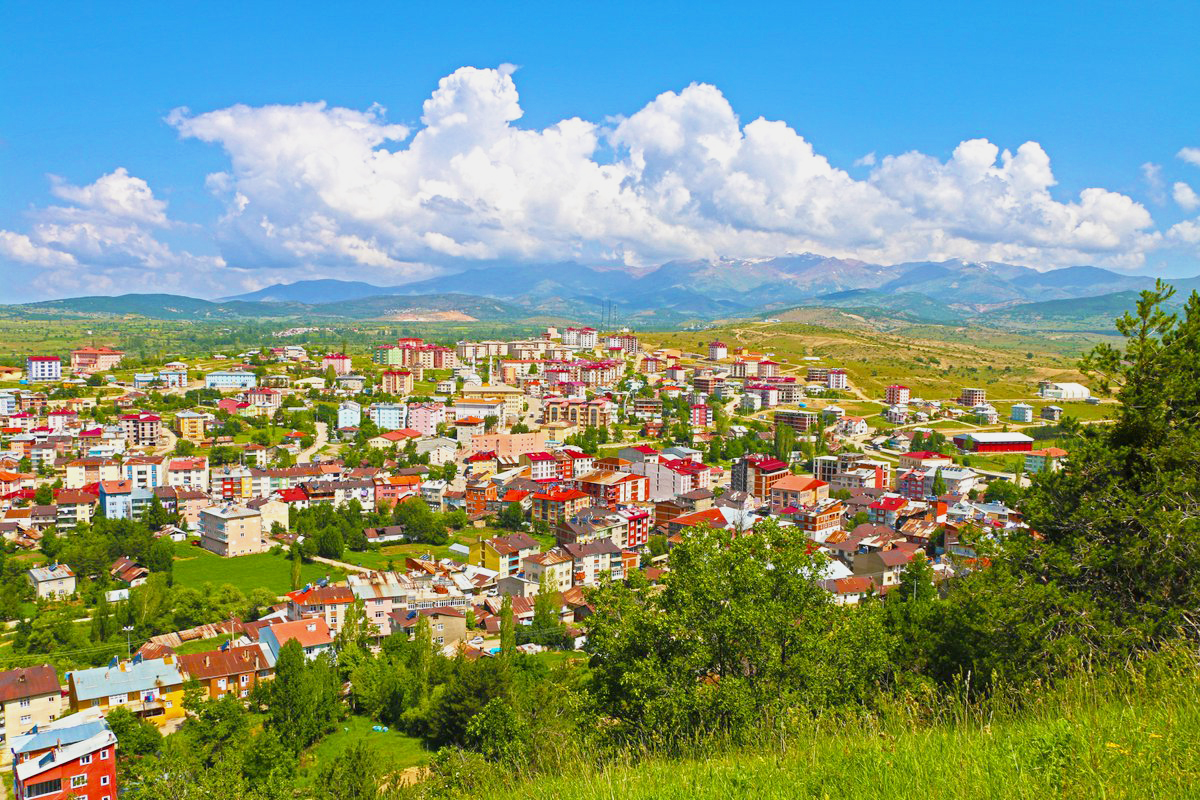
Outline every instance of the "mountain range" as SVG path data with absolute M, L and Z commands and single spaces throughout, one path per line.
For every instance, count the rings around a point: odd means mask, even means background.
M 806 254 L 752 260 L 674 261 L 646 270 L 602 269 L 571 262 L 486 266 L 397 286 L 379 286 L 364 282 L 327 279 L 280 284 L 214 301 L 167 295 L 73 298 L 5 307 L 9 314 L 135 314 L 159 318 L 318 317 L 360 319 L 445 319 L 516 320 L 536 317 L 595 322 L 605 310 L 622 323 L 641 327 L 677 325 L 685 321 L 767 315 L 796 307 L 826 307 L 883 312 L 917 321 L 954 322 L 977 319 L 1007 326 L 1030 322 L 1049 329 L 1065 315 L 1072 326 L 1096 323 L 1111 328 L 1111 310 L 1124 311 L 1137 291 L 1154 285 L 1153 277 L 1127 275 L 1092 266 L 1075 266 L 1047 271 L 1003 263 L 954 260 L 886 265 Z M 1200 286 L 1200 277 L 1172 280 L 1182 295 Z M 1071 303 L 1084 298 L 1092 299 L 1086 304 Z

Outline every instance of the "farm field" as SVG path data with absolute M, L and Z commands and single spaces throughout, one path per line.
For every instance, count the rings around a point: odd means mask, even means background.
M 173 570 L 175 583 L 179 585 L 197 587 L 207 583 L 217 586 L 230 583 L 244 593 L 256 588 L 265 588 L 281 596 L 291 590 L 291 563 L 284 554 L 274 555 L 268 553 L 228 558 L 223 558 L 199 547 L 190 546 L 176 558 Z M 336 579 L 343 577 L 342 572 L 320 563 L 302 564 L 301 575 L 301 584 L 317 581 L 327 576 Z

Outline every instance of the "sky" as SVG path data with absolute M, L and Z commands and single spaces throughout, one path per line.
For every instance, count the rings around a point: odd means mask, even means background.
M 1134 273 L 1174 276 L 1200 274 L 1200 3 L 944 3 L 926 2 L 767 3 L 207 3 L 7 4 L 0 32 L 0 303 L 90 294 L 161 291 L 220 298 L 279 282 L 328 277 L 395 285 L 484 264 L 568 262 L 644 269 L 674 259 L 740 259 L 808 252 L 887 263 L 955 258 L 1055 267 L 1088 263 Z

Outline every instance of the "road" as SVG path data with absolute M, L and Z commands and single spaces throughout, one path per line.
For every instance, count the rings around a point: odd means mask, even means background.
M 300 453 L 297 458 L 297 463 L 310 463 L 313 456 L 323 447 L 328 443 L 328 427 L 327 423 L 319 421 L 315 423 L 316 431 L 316 435 L 312 446 Z

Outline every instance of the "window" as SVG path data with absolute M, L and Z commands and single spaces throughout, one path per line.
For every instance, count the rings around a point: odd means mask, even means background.
M 29 724 L 32 719 L 31 715 L 22 715 L 21 718 L 21 724 Z
M 249 681 L 249 674 L 242 674 L 240 677 L 240 683 L 245 686 Z
M 100 778 L 100 786 L 107 786 L 110 781 L 110 776 L 106 775 L 102 775 Z
M 88 780 L 87 774 L 82 774 L 80 775 L 72 776 L 70 785 L 72 789 L 77 788 L 81 788 L 87 786 Z
M 100 760 L 107 760 L 109 757 L 109 750 L 105 749 L 100 752 Z
M 92 756 L 90 753 L 85 755 L 80 758 L 80 764 L 86 765 L 92 763 Z
M 24 798 L 32 798 L 51 793 L 61 792 L 62 788 L 62 780 L 57 778 L 52 780 L 25 786 Z
M 219 678 L 218 681 L 218 688 L 222 690 L 226 689 L 227 685 L 227 681 L 226 678 Z
M 118 705 L 123 703 L 126 701 L 127 695 L 125 694 L 118 694 L 109 696 L 108 701 L 109 705 Z
M 19 701 L 19 706 L 22 708 L 28 708 L 31 704 L 31 700 L 28 698 L 24 698 Z

